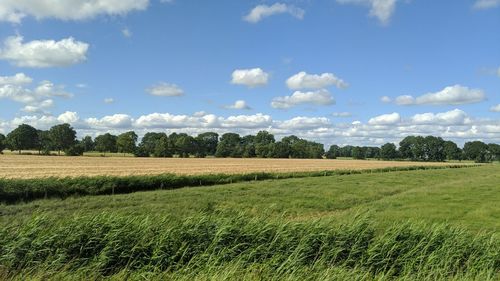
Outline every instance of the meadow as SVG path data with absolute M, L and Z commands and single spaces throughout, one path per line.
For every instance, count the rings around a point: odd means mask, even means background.
M 235 280 L 375 280 L 498 280 L 500 276 L 500 195 L 500 165 L 485 165 L 458 169 L 416 170 L 352 174 L 242 182 L 230 184 L 121 194 L 38 200 L 22 203 L 0 205 L 0 278 L 18 280 L 42 280 L 48 277 L 63 280 Z

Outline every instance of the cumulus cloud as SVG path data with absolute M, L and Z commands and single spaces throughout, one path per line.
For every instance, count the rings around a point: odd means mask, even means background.
M 500 5 L 500 0 L 476 0 L 476 1 L 473 6 L 476 9 L 487 9 L 494 8 Z
M 283 3 L 276 3 L 270 6 L 268 5 L 258 5 L 251 10 L 247 15 L 243 17 L 244 20 L 251 23 L 257 23 L 263 19 L 270 16 L 279 14 L 283 14 L 287 13 L 296 18 L 301 20 L 304 17 L 305 11 L 292 5 L 288 5 Z
M 470 119 L 464 111 L 457 109 L 448 112 L 433 114 L 435 113 L 429 113 L 417 114 L 412 117 L 411 120 L 413 124 L 424 124 L 433 125 L 437 124 L 444 125 L 462 125 L 470 123 Z
M 0 59 L 6 60 L 15 65 L 21 67 L 41 68 L 48 67 L 63 67 L 73 65 L 85 61 L 89 45 L 86 43 L 78 41 L 71 37 L 59 41 L 51 40 L 36 40 L 24 43 L 22 36 L 12 36 L 14 37 L 9 37 L 4 41 L 3 46 L 0 50 Z
M 230 109 L 245 110 L 250 110 L 251 108 L 252 107 L 248 106 L 244 100 L 237 100 L 234 104 L 225 106 L 226 109 Z
M 295 91 L 291 96 L 277 97 L 272 100 L 271 105 L 274 108 L 281 109 L 285 109 L 304 104 L 319 105 L 331 105 L 336 103 L 330 92 L 324 89 L 320 89 L 322 90 L 304 92 L 300 91 Z
M 287 79 L 286 83 L 289 88 L 294 90 L 303 89 L 318 89 L 323 88 L 334 85 L 338 88 L 342 89 L 348 87 L 348 84 L 341 79 L 337 77 L 332 73 L 324 73 L 319 75 L 315 74 L 308 74 L 303 71 L 294 75 Z
M 496 105 L 491 107 L 490 110 L 492 112 L 500 112 L 500 104 L 498 104 Z
M 45 110 L 46 110 L 54 105 L 54 101 L 51 99 L 56 97 L 69 98 L 73 96 L 73 94 L 66 92 L 63 86 L 57 85 L 49 81 L 41 81 L 35 88 L 27 88 L 32 83 L 33 79 L 27 76 L 23 73 L 19 73 L 13 76 L 4 76 L 0 77 L 0 99 L 7 99 L 24 104 L 23 111 L 33 113 L 46 113 Z
M 24 17 L 30 16 L 39 19 L 53 18 L 63 20 L 85 20 L 94 18 L 103 15 L 125 15 L 132 11 L 145 10 L 149 4 L 149 0 L 5 0 L 0 2 L 0 21 L 5 21 L 13 23 L 20 23 Z
M 395 11 L 396 5 L 397 0 L 337 0 L 338 3 L 345 4 L 355 4 L 362 5 L 370 7 L 369 15 L 378 19 L 384 25 L 389 23 L 392 16 Z
M 325 117 L 302 117 L 298 116 L 300 117 L 295 117 L 291 119 L 280 122 L 277 123 L 277 127 L 282 129 L 295 130 L 307 130 L 324 127 L 330 127 L 331 123 L 329 119 Z
M 486 95 L 482 90 L 478 89 L 471 89 L 467 87 L 459 85 L 455 85 L 453 86 L 445 87 L 444 89 L 438 92 L 428 93 L 421 96 L 415 97 L 410 95 L 406 95 L 400 96 L 395 99 L 395 103 L 399 105 L 458 105 L 476 103 L 486 100 Z
M 241 115 L 224 117 L 200 112 L 190 115 L 177 115 L 166 113 L 154 113 L 140 116 L 136 119 L 126 114 L 118 114 L 101 117 L 94 117 L 83 119 L 75 112 L 67 111 L 58 116 L 46 115 L 30 115 L 18 117 L 11 120 L 0 121 L 0 132 L 7 133 L 22 123 L 26 123 L 41 129 L 47 129 L 56 124 L 63 123 L 69 123 L 78 129 L 79 138 L 85 135 L 96 135 L 108 132 L 116 134 L 131 130 L 136 131 L 140 136 L 149 131 L 176 132 L 183 132 L 193 135 L 208 131 L 212 131 L 222 134 L 228 132 L 235 132 L 242 135 L 249 134 L 255 134 L 261 130 L 267 130 L 276 135 L 277 139 L 291 134 L 328 145 L 332 144 L 345 145 L 380 145 L 387 142 L 398 142 L 403 138 L 409 135 L 433 135 L 453 140 L 460 144 L 468 141 L 481 139 L 486 142 L 493 142 L 500 143 L 500 119 L 474 118 L 459 110 L 452 110 L 448 112 L 436 113 L 423 113 L 403 118 L 396 113 L 377 116 L 365 123 L 359 120 L 349 123 L 333 123 L 328 117 L 306 117 L 300 116 L 282 120 L 274 120 L 271 116 L 263 114 Z
M 184 91 L 178 86 L 175 84 L 161 82 L 148 88 L 146 90 L 149 94 L 157 96 L 165 96 L 167 97 L 180 96 L 184 95 Z
M 99 128 L 130 128 L 132 125 L 132 121 L 133 121 L 132 117 L 126 114 L 113 114 L 115 115 L 105 116 L 101 118 L 87 118 L 85 121 L 89 126 Z
M 244 85 L 248 87 L 255 87 L 267 85 L 269 77 L 269 74 L 264 71 L 260 68 L 255 68 L 251 69 L 238 69 L 232 72 L 232 79 L 231 83 L 238 85 Z
M 18 73 L 12 76 L 0 76 L 0 86 L 7 85 L 22 85 L 31 84 L 33 80 L 31 77 L 29 77 L 23 73 Z
M 389 114 L 385 114 L 374 117 L 370 119 L 369 119 L 368 123 L 371 125 L 391 125 L 399 123 L 401 121 L 401 117 L 399 113 L 394 112 L 394 113 Z

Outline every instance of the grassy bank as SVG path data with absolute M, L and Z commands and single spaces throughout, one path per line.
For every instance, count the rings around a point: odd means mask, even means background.
M 360 218 L 341 224 L 331 221 L 292 222 L 281 219 L 248 218 L 246 214 L 230 215 L 219 213 L 211 213 L 178 220 L 169 218 L 152 216 L 125 217 L 106 215 L 72 217 L 57 221 L 43 217 L 34 217 L 24 223 L 11 223 L 0 230 L 0 265 L 5 277 L 10 278 L 28 272 L 41 274 L 54 271 L 58 274 L 76 272 L 92 272 L 97 277 L 109 277 L 117 274 L 145 272 L 174 276 L 186 272 L 202 274 L 235 265 L 244 269 L 262 268 L 254 274 L 300 275 L 300 269 L 311 269 L 316 274 L 337 274 L 331 268 L 343 269 L 349 271 L 358 270 L 357 275 L 368 277 L 436 279 L 464 278 L 490 280 L 500 277 L 500 242 L 496 236 L 489 234 L 472 235 L 460 229 L 443 225 L 400 224 L 390 227 L 382 234 L 376 234 L 375 229 L 366 219 Z
M 23 201 L 30 201 L 45 198 L 66 198 L 72 196 L 122 194 L 140 191 L 177 189 L 183 187 L 219 185 L 240 182 L 279 179 L 313 177 L 370 173 L 379 173 L 397 171 L 405 171 L 472 167 L 468 165 L 448 165 L 446 166 L 421 166 L 395 167 L 361 170 L 342 170 L 301 172 L 271 173 L 223 174 L 191 175 L 177 175 L 173 174 L 134 176 L 105 176 L 83 177 L 49 178 L 21 179 L 0 179 L 0 201 L 6 203 L 13 203 Z

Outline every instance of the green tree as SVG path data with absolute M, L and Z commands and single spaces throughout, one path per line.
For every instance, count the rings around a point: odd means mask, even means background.
M 198 149 L 198 145 L 195 139 L 195 138 L 184 133 L 178 135 L 175 142 L 175 146 L 180 158 L 181 157 L 184 158 L 188 158 L 190 154 L 194 154 Z
M 155 142 L 155 147 L 152 153 L 154 157 L 173 157 L 173 150 L 174 148 L 172 143 L 168 136 L 166 134 L 162 136 L 161 137 L 161 138 Z
M 331 159 L 337 159 L 335 158 L 339 157 L 340 147 L 337 145 L 331 145 L 329 149 L 326 153 L 326 158 Z
M 95 144 L 91 136 L 86 136 L 82 139 L 81 143 L 83 147 L 84 151 L 85 152 L 94 151 L 95 149 Z
M 127 153 L 133 153 L 135 150 L 138 137 L 136 133 L 132 131 L 131 131 L 120 134 L 117 138 L 116 142 L 117 150 L 118 152 L 126 154 Z
M 256 156 L 261 158 L 265 158 L 270 156 L 271 154 L 272 145 L 273 143 L 274 145 L 275 141 L 274 135 L 273 135 L 266 131 L 259 131 L 255 137 L 254 139 L 255 151 Z
M 204 132 L 206 133 L 199 134 L 196 138 L 196 140 L 198 144 L 198 157 L 204 157 L 207 155 L 213 156 L 216 152 L 219 139 L 219 135 L 217 133 L 211 132 Z
M 54 146 L 51 138 L 50 135 L 49 131 L 39 130 L 37 130 L 37 147 L 39 154 L 42 154 L 49 155 Z
M 168 137 L 165 133 L 147 132 L 143 137 L 139 146 L 146 153 L 149 155 L 153 155 L 155 151 L 157 144 L 161 138 L 168 138 Z
M 462 153 L 461 149 L 457 146 L 457 144 L 452 141 L 445 141 L 444 144 L 444 153 L 447 160 L 461 160 L 462 158 Z
M 233 133 L 226 133 L 222 135 L 218 144 L 215 156 L 218 157 L 241 157 L 242 151 L 240 144 L 241 144 L 241 138 L 239 134 Z
M 353 148 L 352 153 L 352 157 L 355 159 L 366 159 L 366 147 L 363 147 L 357 146 Z
M 500 161 L 500 146 L 499 144 L 491 143 L 489 145 L 488 143 L 488 148 L 490 155 L 491 161 Z
M 479 141 L 471 141 L 473 142 L 469 142 L 465 143 L 463 150 L 466 158 L 470 160 L 473 160 L 478 163 L 482 163 L 487 162 L 489 161 L 488 157 L 489 149 L 488 145 L 483 142 Z
M 68 148 L 64 150 L 66 156 L 82 156 L 84 152 L 84 145 L 82 142 L 78 141 L 76 141 L 73 145 Z
M 290 146 L 287 142 L 279 141 L 272 144 L 271 145 L 270 153 L 269 157 L 276 158 L 290 158 Z
M 385 160 L 392 160 L 397 158 L 398 154 L 397 149 L 395 144 L 391 143 L 385 143 L 381 148 L 380 153 L 380 157 Z
M 37 138 L 38 140 L 37 130 L 33 127 L 26 124 L 22 124 L 8 134 L 6 140 L 8 148 L 12 151 L 19 151 L 20 155 L 22 150 L 36 149 L 37 145 Z
M 106 152 L 116 152 L 117 150 L 117 145 L 116 147 L 117 140 L 117 136 L 113 135 L 109 133 L 105 133 L 107 134 L 97 136 L 95 139 L 95 149 L 105 155 Z
M 3 151 L 6 147 L 6 141 L 5 141 L 6 139 L 5 135 L 1 134 L 0 135 L 0 154 L 3 154 Z
M 55 149 L 58 150 L 58 155 L 63 150 L 67 149 L 76 143 L 76 132 L 69 124 L 65 123 L 65 124 L 56 125 L 50 128 L 49 133 L 50 138 Z

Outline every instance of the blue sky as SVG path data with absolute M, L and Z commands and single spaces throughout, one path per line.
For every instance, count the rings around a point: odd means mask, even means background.
M 454 1 L 342 0 L 279 1 L 109 0 L 13 0 L 0 2 L 0 132 L 6 133 L 21 123 L 28 123 L 43 129 L 60 122 L 69 122 L 79 131 L 79 135 L 136 130 L 140 134 L 146 131 L 183 131 L 193 134 L 205 131 L 253 133 L 265 128 L 279 136 L 293 134 L 330 144 L 380 144 L 387 141 L 397 142 L 408 134 L 433 134 L 462 143 L 469 140 L 479 139 L 489 142 L 500 142 L 500 0 Z

